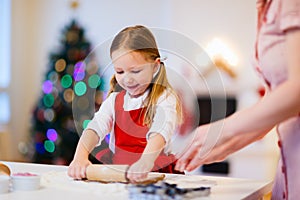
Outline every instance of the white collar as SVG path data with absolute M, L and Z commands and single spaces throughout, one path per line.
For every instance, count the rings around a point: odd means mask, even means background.
M 123 108 L 125 111 L 138 109 L 142 107 L 143 105 L 143 103 L 147 97 L 149 93 L 149 89 L 147 89 L 141 96 L 137 97 L 131 97 L 127 91 L 124 97 L 124 101 Z

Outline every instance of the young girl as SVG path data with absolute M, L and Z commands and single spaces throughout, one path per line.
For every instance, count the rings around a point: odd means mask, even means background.
M 80 179 L 86 177 L 85 171 L 87 166 L 91 164 L 88 158 L 89 153 L 104 139 L 107 133 L 111 134 L 110 138 L 109 151 L 102 152 L 96 157 L 105 164 L 108 159 L 113 164 L 126 164 L 130 165 L 127 174 L 127 178 L 132 182 L 136 182 L 141 181 L 147 177 L 147 173 L 151 171 L 155 171 L 167 173 L 177 173 L 174 169 L 175 163 L 175 158 L 167 147 L 176 128 L 182 122 L 182 114 L 181 105 L 178 97 L 170 85 L 168 81 L 164 64 L 161 60 L 155 39 L 150 30 L 142 26 L 135 26 L 126 28 L 116 35 L 111 45 L 110 52 L 115 72 L 111 80 L 111 84 L 108 98 L 104 101 L 99 110 L 82 134 L 75 153 L 74 158 L 69 167 L 68 173 L 72 178 Z

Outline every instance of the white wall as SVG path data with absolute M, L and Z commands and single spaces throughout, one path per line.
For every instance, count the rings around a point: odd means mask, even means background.
M 79 8 L 74 12 L 69 6 L 70 0 L 12 0 L 12 83 L 10 89 L 12 100 L 12 120 L 10 124 L 10 133 L 12 142 L 10 152 L 11 160 L 22 160 L 23 158 L 17 149 L 18 145 L 27 140 L 31 114 L 33 106 L 41 90 L 41 85 L 47 65 L 49 53 L 54 50 L 59 44 L 62 29 L 68 24 L 74 15 L 85 28 L 87 36 L 94 46 L 98 45 L 106 41 L 123 28 L 130 25 L 142 24 L 147 26 L 171 30 L 184 35 L 201 46 L 205 46 L 213 37 L 219 37 L 225 40 L 237 54 L 240 60 L 237 70 L 238 78 L 227 87 L 235 87 L 237 96 L 242 100 L 239 106 L 244 107 L 256 101 L 255 91 L 258 81 L 250 65 L 250 59 L 252 54 L 255 35 L 255 1 L 227 0 L 189 0 L 185 1 L 179 0 L 154 0 L 150 1 L 130 0 L 113 0 L 109 1 L 99 0 L 81 0 Z

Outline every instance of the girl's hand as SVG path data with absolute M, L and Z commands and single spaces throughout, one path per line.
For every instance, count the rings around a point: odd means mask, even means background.
M 135 183 L 143 181 L 147 178 L 148 172 L 149 172 L 153 169 L 155 161 L 164 147 L 165 145 L 165 141 L 162 135 L 157 133 L 152 133 L 149 137 L 146 147 L 140 159 L 136 162 L 130 166 L 127 172 L 127 178 L 128 178 L 130 182 Z
M 91 162 L 87 159 L 78 160 L 80 159 L 74 159 L 70 164 L 68 170 L 68 175 L 73 178 L 78 180 L 86 178 L 86 170 L 87 166 L 91 164 Z
M 75 153 L 73 161 L 70 164 L 68 170 L 68 175 L 73 178 L 76 179 L 81 179 L 86 178 L 86 169 L 88 165 L 92 164 L 88 159 L 89 154 L 93 149 L 99 141 L 99 137 L 95 131 L 89 129 L 85 131 L 84 131 L 78 143 Z
M 154 163 L 146 160 L 141 159 L 139 160 L 130 166 L 127 172 L 127 178 L 128 178 L 130 182 L 135 183 L 143 181 L 147 178 L 148 172 L 150 172 L 152 169 L 154 165 Z

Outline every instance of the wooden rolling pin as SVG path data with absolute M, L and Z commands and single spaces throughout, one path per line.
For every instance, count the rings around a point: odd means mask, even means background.
M 129 183 L 128 179 L 126 177 L 126 173 L 129 167 L 128 165 L 112 165 L 96 164 L 92 164 L 87 167 L 86 171 L 87 179 L 91 181 L 97 181 L 107 183 L 119 182 L 122 183 Z M 148 173 L 148 175 L 147 179 L 143 181 L 138 183 L 139 184 L 151 184 L 159 181 L 164 179 L 165 175 L 160 173 Z

